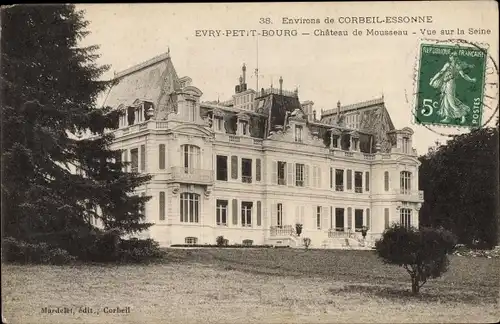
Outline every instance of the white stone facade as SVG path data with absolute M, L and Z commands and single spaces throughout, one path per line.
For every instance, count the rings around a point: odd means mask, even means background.
M 226 111 L 238 113 L 239 107 L 200 103 L 201 91 L 189 84 L 176 92 L 177 109 L 159 120 L 158 113 L 151 113 L 149 119 L 128 126 L 124 117 L 120 119 L 121 127 L 115 131 L 115 141 L 112 148 L 122 150 L 122 158 L 133 163 L 129 168 L 136 168 L 139 172 L 152 174 L 153 178 L 148 184 L 137 189 L 137 193 L 151 196 L 145 209 L 147 221 L 155 224 L 142 236 L 154 238 L 164 247 L 179 244 L 215 244 L 218 236 L 222 235 L 231 244 L 242 244 L 244 240 L 252 240 L 254 245 L 269 244 L 300 246 L 303 237 L 311 238 L 311 247 L 335 247 L 334 240 L 347 238 L 350 230 L 357 239 L 362 226 L 367 226 L 369 241 L 379 236 L 390 223 L 404 221 L 409 225 L 418 226 L 418 211 L 423 200 L 423 192 L 418 190 L 418 162 L 415 152 L 411 147 L 412 129 L 392 130 L 395 145 L 387 152 L 363 153 L 353 145 L 349 150 L 336 149 L 332 143 L 328 146 L 309 128 L 310 116 L 301 119 L 303 112 L 296 110 L 297 115 L 289 118 L 284 129 L 279 129 L 262 138 L 254 137 L 237 122 L 238 126 L 234 134 L 229 134 L 214 119 Z M 147 100 L 137 104 L 140 114 L 145 113 Z M 302 234 L 298 237 L 295 232 L 296 224 L 303 224 Z M 212 113 L 202 118 L 201 109 Z M 238 121 L 245 121 L 244 115 L 237 114 Z M 240 110 L 249 112 L 247 102 Z M 150 109 L 158 109 L 153 104 Z

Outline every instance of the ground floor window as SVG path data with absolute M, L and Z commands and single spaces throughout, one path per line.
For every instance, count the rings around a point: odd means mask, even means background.
M 228 201 L 226 200 L 217 200 L 216 205 L 216 224 L 220 226 L 227 226 L 227 219 Z
M 253 203 L 251 202 L 242 202 L 241 205 L 241 223 L 243 227 L 251 227 L 252 225 L 252 209 Z
M 362 230 L 363 226 L 363 210 L 361 209 L 355 209 L 355 231 L 358 232 Z
M 182 222 L 195 223 L 199 223 L 200 203 L 200 195 L 193 193 L 182 193 L 180 196 L 180 221 Z
M 185 240 L 185 244 L 187 244 L 192 245 L 197 244 L 198 240 L 196 237 L 186 237 Z
M 401 208 L 400 211 L 400 221 L 401 225 L 407 228 L 409 228 L 411 225 L 411 218 L 412 210 L 407 208 Z
M 335 208 L 335 230 L 338 231 L 344 231 L 345 224 L 344 223 L 344 208 Z

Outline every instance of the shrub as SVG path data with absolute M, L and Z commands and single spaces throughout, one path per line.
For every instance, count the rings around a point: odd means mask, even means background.
M 311 239 L 309 238 L 303 238 L 303 243 L 306 249 L 308 249 L 311 243 Z
M 117 252 L 117 261 L 129 263 L 130 262 L 134 263 L 138 263 L 147 262 L 163 258 L 165 256 L 165 252 L 160 249 L 159 243 L 151 239 L 141 239 L 133 238 L 129 240 L 121 240 Z
M 296 223 L 298 224 L 295 225 L 296 229 L 296 232 L 297 236 L 300 236 L 301 232 L 302 234 L 303 224 Z
M 70 255 L 66 250 L 59 248 L 55 248 L 43 242 L 37 243 L 30 243 L 22 241 L 19 241 L 11 237 L 3 239 L 3 250 L 5 261 L 10 262 L 28 264 L 26 263 L 43 264 L 66 264 L 75 260 L 75 257 Z
M 216 238 L 216 242 L 217 246 L 224 246 L 225 240 L 223 236 L 219 236 Z
M 456 243 L 456 237 L 450 232 L 443 229 L 427 228 L 417 229 L 412 227 L 408 228 L 402 226 L 398 224 L 394 224 L 393 226 L 385 230 L 380 240 L 376 241 L 375 248 L 379 257 L 386 263 L 399 265 L 405 268 L 410 275 L 413 294 L 418 294 L 421 287 L 426 283 L 429 278 L 436 278 L 447 271 L 447 267 L 449 263 L 447 255 L 452 252 Z
M 247 239 L 246 239 L 242 241 L 243 245 L 246 246 L 252 246 L 253 244 L 253 240 Z

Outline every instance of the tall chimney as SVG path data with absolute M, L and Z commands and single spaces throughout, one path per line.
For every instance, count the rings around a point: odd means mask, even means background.
M 246 82 L 246 67 L 244 62 L 242 68 L 242 72 L 243 84 L 247 83 Z
M 279 94 L 282 95 L 283 88 L 282 90 L 283 80 L 281 76 L 280 75 L 279 84 L 280 82 L 280 87 L 279 92 L 280 90 Z

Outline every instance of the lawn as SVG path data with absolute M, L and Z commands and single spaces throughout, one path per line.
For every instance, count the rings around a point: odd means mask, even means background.
M 498 299 L 500 284 L 500 259 L 475 258 L 452 256 L 450 269 L 443 277 L 428 282 L 423 288 L 420 297 L 409 296 L 409 278 L 404 269 L 382 264 L 371 251 L 306 250 L 284 249 L 213 249 L 175 250 L 168 250 L 168 258 L 161 263 L 150 265 L 105 266 L 99 265 L 73 266 L 25 266 L 3 265 L 2 270 L 2 287 L 3 311 L 9 323 L 236 323 L 310 323 L 411 322 L 415 323 L 434 322 L 493 322 L 499 320 Z M 45 314 L 40 311 L 44 307 L 65 307 L 73 309 L 74 314 Z M 130 307 L 130 313 L 116 314 L 103 313 L 105 308 Z M 82 306 L 93 310 L 93 314 L 77 313 Z

